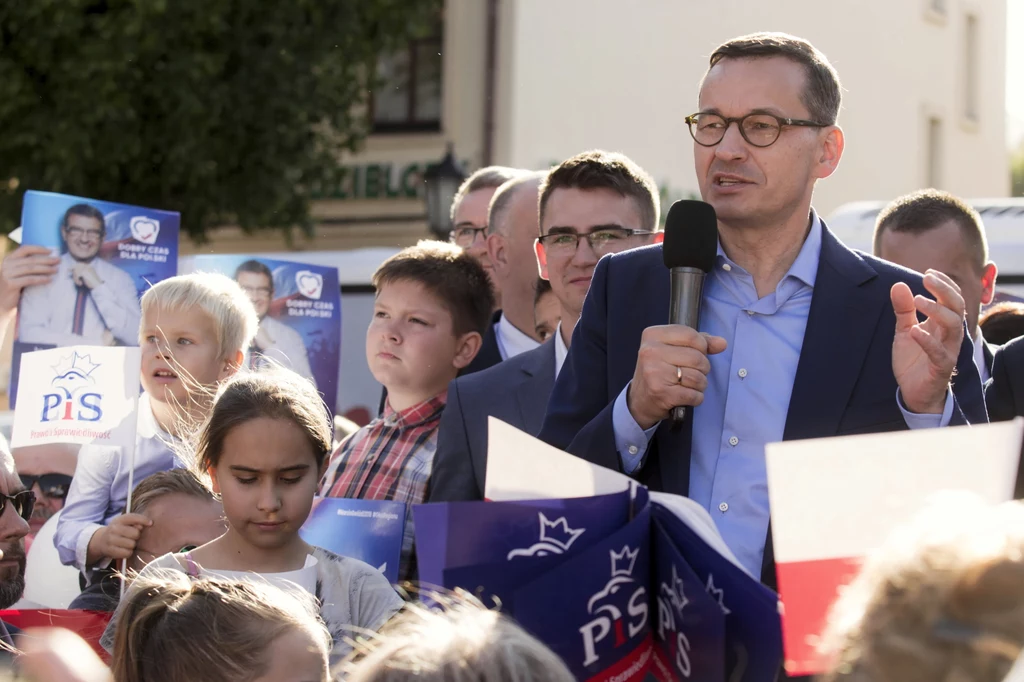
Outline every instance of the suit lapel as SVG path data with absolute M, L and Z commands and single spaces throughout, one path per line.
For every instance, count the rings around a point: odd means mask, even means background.
M 540 432 L 546 412 L 549 397 L 555 381 L 555 358 L 554 339 L 552 338 L 535 351 L 531 351 L 531 362 L 523 365 L 524 379 L 516 389 L 516 397 L 522 418 L 522 422 L 528 432 L 534 435 Z
M 822 248 L 808 320 L 790 401 L 784 433 L 784 440 L 835 436 L 874 335 L 862 325 L 875 323 L 887 297 L 879 297 L 877 292 L 863 285 L 876 277 L 877 273 L 869 264 L 844 246 L 825 228 L 823 223 Z M 852 328 L 850 320 L 856 320 L 860 329 Z

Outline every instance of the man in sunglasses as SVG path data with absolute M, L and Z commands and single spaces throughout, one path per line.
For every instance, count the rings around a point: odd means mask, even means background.
M 24 539 L 29 532 L 28 520 L 32 514 L 34 499 L 33 491 L 25 489 L 18 475 L 13 457 L 3 441 L 0 445 L 0 609 L 7 609 L 21 599 L 25 586 L 25 573 L 26 557 Z M 10 629 L 0 622 L 0 641 L 11 644 Z
M 22 483 L 25 488 L 34 492 L 36 500 L 30 522 L 30 534 L 26 540 L 26 544 L 30 549 L 32 540 L 46 522 L 62 508 L 76 468 L 79 446 L 67 444 L 49 444 L 16 448 L 13 453 L 14 458 Z

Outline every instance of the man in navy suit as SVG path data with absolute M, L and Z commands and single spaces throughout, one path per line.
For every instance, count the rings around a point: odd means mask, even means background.
M 874 255 L 920 273 L 933 269 L 948 275 L 959 287 L 965 303 L 967 329 L 971 333 L 974 346 L 974 359 L 983 383 L 991 377 L 995 348 L 987 342 L 978 323 L 982 307 L 992 302 L 995 292 L 997 265 L 990 261 L 984 226 L 980 215 L 965 201 L 947 192 L 927 188 L 898 198 L 882 210 L 877 217 L 873 242 Z
M 493 416 L 534 435 L 540 430 L 551 389 L 566 356 L 573 328 L 579 318 L 596 264 L 602 256 L 651 243 L 658 225 L 660 203 L 657 186 L 649 175 L 625 156 L 594 150 L 570 158 L 551 171 L 541 185 L 539 204 L 540 235 L 534 245 L 542 279 L 548 280 L 561 309 L 561 321 L 553 337 L 537 348 L 523 353 L 483 371 L 459 377 L 449 385 L 447 404 L 439 426 L 438 446 L 428 492 L 429 502 L 484 499 L 488 416 Z
M 715 50 L 700 88 L 698 113 L 686 118 L 694 141 L 695 167 L 702 198 L 716 208 L 720 239 L 717 262 L 705 283 L 700 330 L 668 324 L 669 278 L 658 245 L 601 259 L 572 342 L 572 350 L 553 390 L 541 438 L 600 465 L 625 471 L 656 489 L 689 496 L 709 510 L 728 546 L 747 569 L 774 587 L 764 446 L 774 441 L 986 421 L 980 381 L 964 331 L 964 303 L 956 284 L 939 272 L 920 275 L 846 248 L 831 234 L 810 206 L 815 183 L 835 172 L 843 152 L 845 136 L 836 124 L 841 100 L 838 76 L 825 57 L 808 42 L 782 34 L 761 34 L 733 39 Z M 674 406 L 688 406 L 685 421 L 678 428 L 667 419 Z

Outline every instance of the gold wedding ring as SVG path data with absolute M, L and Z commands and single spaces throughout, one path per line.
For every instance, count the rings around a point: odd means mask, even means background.
M 676 373 L 677 383 L 681 385 L 682 383 L 682 368 L 678 366 L 676 368 Z

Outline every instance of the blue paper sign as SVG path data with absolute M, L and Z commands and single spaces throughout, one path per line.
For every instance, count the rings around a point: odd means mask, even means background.
M 257 368 L 273 364 L 290 369 L 314 382 L 332 415 L 336 407 L 340 354 L 342 317 L 338 273 L 336 268 L 242 255 L 195 256 L 194 269 L 198 271 L 218 272 L 235 278 L 250 297 L 260 319 L 260 326 L 253 345 L 246 353 L 245 366 Z
M 725 617 L 718 602 L 706 592 L 705 586 L 683 557 L 659 521 L 655 520 L 652 525 L 652 559 L 654 563 L 653 600 L 655 611 L 653 618 L 654 639 L 656 647 L 653 672 L 663 682 L 686 679 L 716 681 L 725 680 Z
M 782 662 L 782 637 L 777 595 L 713 549 L 677 516 L 656 502 L 652 504 L 654 518 L 695 573 L 708 594 L 717 602 L 725 617 L 726 639 L 726 679 L 758 682 L 775 679 Z
M 48 247 L 60 260 L 57 273 L 49 283 L 25 288 L 21 296 L 9 394 L 12 406 L 15 402 L 21 354 L 30 351 L 76 345 L 109 346 L 139 346 L 140 297 L 152 284 L 177 274 L 178 246 L 180 218 L 178 213 L 60 194 L 30 190 L 24 195 L 22 215 L 22 244 Z
M 358 559 L 377 568 L 393 583 L 397 582 L 402 543 L 406 518 L 406 506 L 403 502 L 339 498 L 317 498 L 307 520 L 300 530 L 300 535 L 307 543 L 321 547 L 342 556 Z

